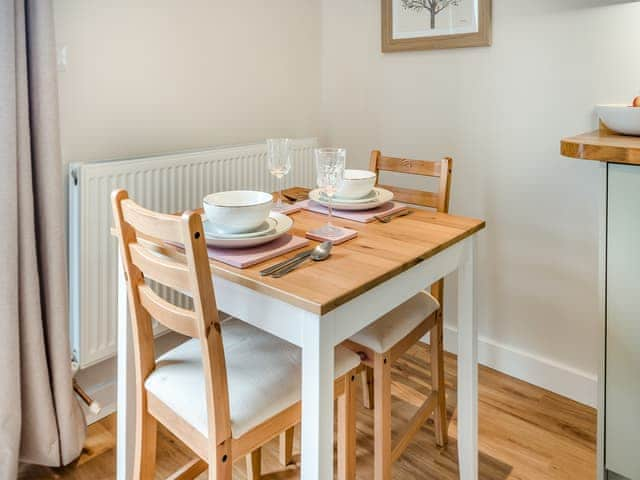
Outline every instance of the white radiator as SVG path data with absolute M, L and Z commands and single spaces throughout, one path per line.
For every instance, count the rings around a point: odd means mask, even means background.
M 174 212 L 200 207 L 202 198 L 208 193 L 232 189 L 246 189 L 272 191 L 276 189 L 275 179 L 268 174 L 265 144 L 227 147 L 134 159 L 70 165 L 69 194 L 69 269 L 70 291 L 70 329 L 73 354 L 82 369 L 115 355 L 116 345 L 117 287 L 117 242 L 109 233 L 113 223 L 110 201 L 110 191 L 119 188 L 127 189 L 134 200 L 146 207 L 161 212 Z M 312 186 L 315 181 L 312 152 L 317 143 L 316 139 L 294 140 L 292 172 L 283 181 L 285 186 Z

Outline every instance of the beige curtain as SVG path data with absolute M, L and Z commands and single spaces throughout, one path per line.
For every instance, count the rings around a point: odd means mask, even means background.
M 18 461 L 54 466 L 68 464 L 79 455 L 84 441 L 85 427 L 83 416 L 72 390 L 67 313 L 67 288 L 62 167 L 59 140 L 55 48 L 51 0 L 0 0 L 0 357 L 0 479 L 16 479 Z

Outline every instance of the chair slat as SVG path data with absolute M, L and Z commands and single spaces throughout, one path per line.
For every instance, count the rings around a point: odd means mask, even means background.
M 402 158 L 379 156 L 377 160 L 377 168 L 378 170 L 434 177 L 440 177 L 441 173 L 441 161 L 432 161 L 414 160 Z
M 184 243 L 183 234 L 183 225 L 179 216 L 158 213 L 143 208 L 131 200 L 127 199 L 121 202 L 124 220 L 133 227 L 136 231 L 155 238 L 173 242 Z
M 196 322 L 197 318 L 196 313 L 177 306 L 165 300 L 155 293 L 149 285 L 141 284 L 138 288 L 141 304 L 149 313 L 153 318 L 166 327 L 183 335 L 193 338 L 199 338 L 198 330 Z
M 162 255 L 142 246 L 138 243 L 131 243 L 130 248 L 132 263 L 141 270 L 144 276 L 152 279 L 162 284 L 184 293 L 192 290 L 193 286 L 191 282 L 187 265 L 181 263 L 168 257 Z
M 415 205 L 433 208 L 437 208 L 438 205 L 439 195 L 435 193 L 404 188 L 400 187 L 385 185 L 377 185 L 380 187 L 388 190 L 394 192 L 394 200 Z

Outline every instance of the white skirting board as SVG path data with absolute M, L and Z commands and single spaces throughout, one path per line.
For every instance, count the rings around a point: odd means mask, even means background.
M 598 397 L 598 381 L 597 376 L 580 371 L 568 366 L 543 357 L 502 344 L 488 338 L 480 336 L 478 349 L 479 363 L 498 371 L 592 407 L 596 408 Z M 453 354 L 457 353 L 457 328 L 445 325 L 445 350 Z M 428 343 L 428 335 L 423 340 Z

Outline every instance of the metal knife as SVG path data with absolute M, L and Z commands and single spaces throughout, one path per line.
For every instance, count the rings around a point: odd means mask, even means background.
M 295 262 L 302 259 L 306 258 L 311 255 L 312 249 L 304 251 L 287 260 L 282 261 L 267 268 L 259 272 L 261 276 L 267 276 L 272 274 L 281 269 L 286 267 Z

